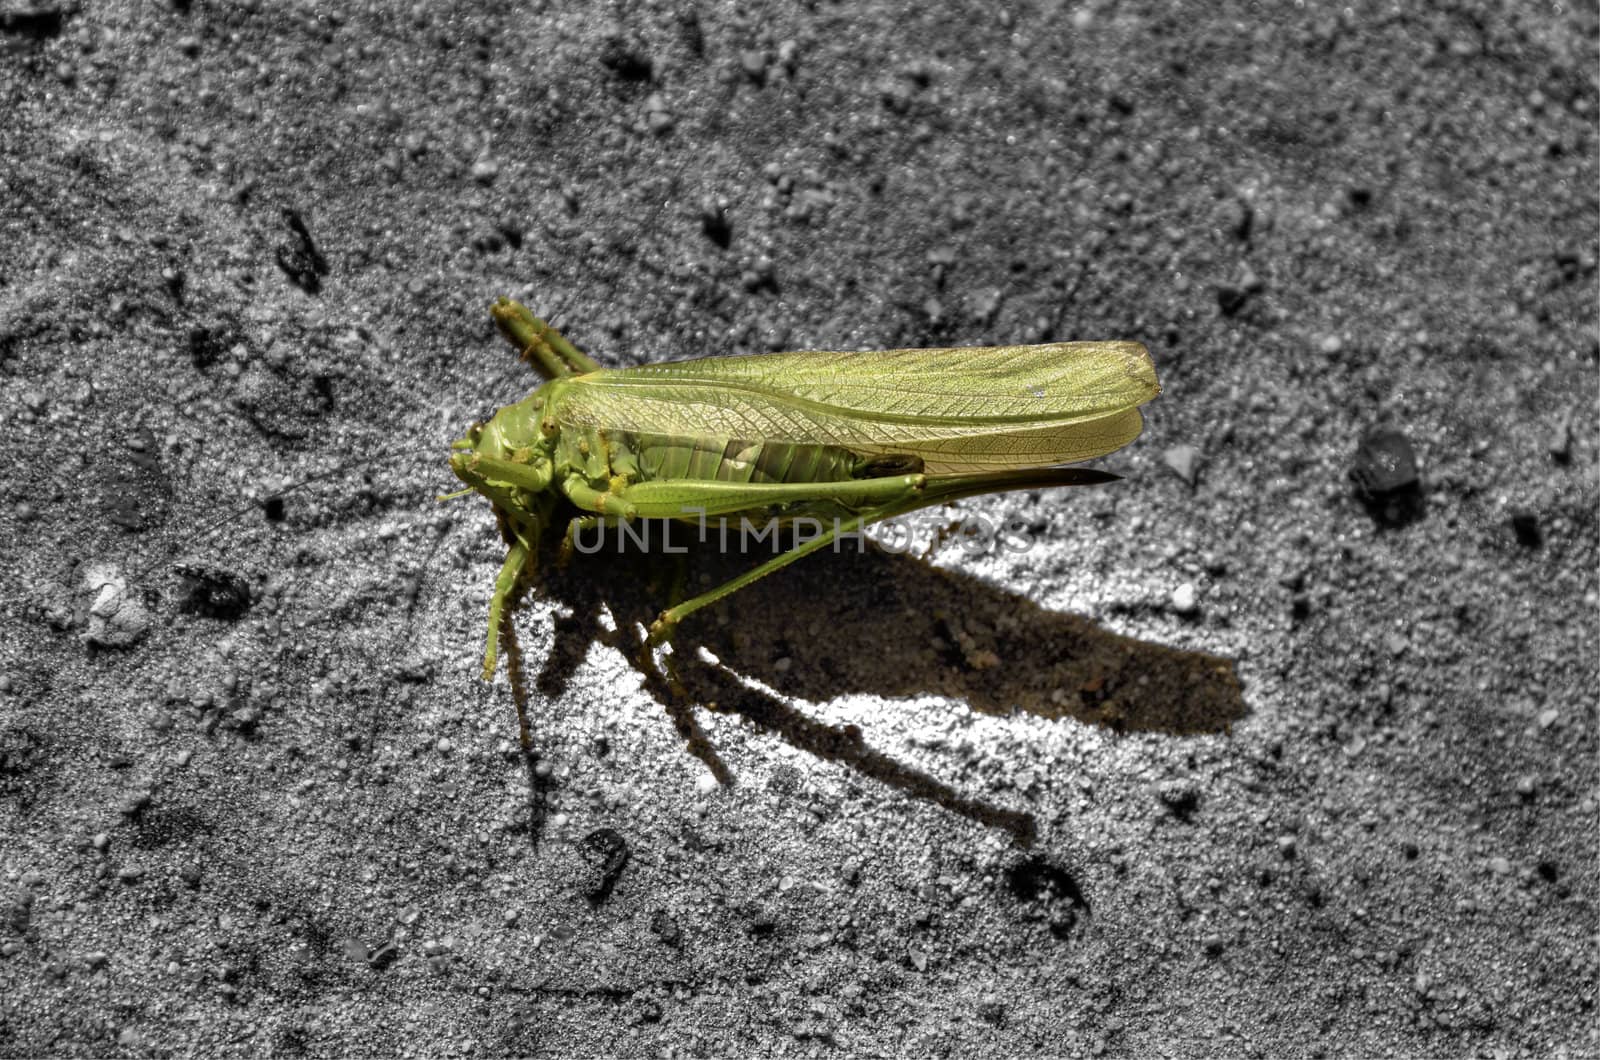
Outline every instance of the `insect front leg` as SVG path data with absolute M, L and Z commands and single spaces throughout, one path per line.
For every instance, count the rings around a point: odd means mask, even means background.
M 490 604 L 487 639 L 482 671 L 483 680 L 492 680 L 496 668 L 498 640 L 503 622 L 507 621 L 510 613 L 508 605 L 513 604 L 519 583 L 532 558 L 532 553 L 528 546 L 519 540 L 509 547 L 505 560 L 497 577 Z

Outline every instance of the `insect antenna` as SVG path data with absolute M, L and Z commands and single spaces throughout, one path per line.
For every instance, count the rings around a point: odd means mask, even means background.
M 273 502 L 323 481 L 343 475 L 355 468 L 396 457 L 409 457 L 438 454 L 438 448 L 430 447 L 391 453 L 376 454 L 345 461 L 329 469 L 303 478 L 289 486 L 270 492 L 266 497 L 220 515 L 202 526 L 190 536 L 193 541 L 202 541 L 209 538 L 220 530 L 243 519 L 253 511 L 260 510 L 270 511 Z M 158 567 L 171 560 L 174 553 L 169 550 L 167 554 L 136 570 L 127 579 L 129 585 L 136 584 Z

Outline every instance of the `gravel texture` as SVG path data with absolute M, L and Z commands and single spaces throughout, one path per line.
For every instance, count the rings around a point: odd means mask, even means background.
M 6 443 L 0 565 L 0 1054 L 1102 1055 L 1595 1055 L 1599 465 L 1596 13 L 1593 0 L 1562 4 L 953 3 L 317 4 L 0 0 L 0 409 Z M 1026 551 L 813 556 L 683 626 L 684 699 L 639 661 L 637 639 L 671 581 L 645 557 L 574 559 L 519 615 L 538 763 L 522 761 L 508 684 L 477 679 L 488 593 L 503 549 L 481 499 L 448 501 L 447 442 L 532 385 L 485 311 L 498 294 L 521 297 L 607 365 L 717 353 L 1124 338 L 1150 345 L 1165 389 L 1109 487 L 965 501 L 966 511 L 1026 526 Z M 739 557 L 697 556 L 696 578 L 742 570 Z

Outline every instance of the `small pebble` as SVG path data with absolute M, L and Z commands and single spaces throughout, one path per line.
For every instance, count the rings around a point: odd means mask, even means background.
M 718 198 L 705 200 L 700 206 L 700 219 L 702 231 L 715 245 L 724 249 L 730 246 L 733 233 L 733 227 L 728 213 L 730 204 L 726 200 Z
M 1232 317 L 1240 313 L 1252 297 L 1264 289 L 1264 283 L 1247 268 L 1236 282 L 1219 283 L 1214 286 L 1214 292 L 1220 312 L 1225 316 Z
M 1370 499 L 1385 497 L 1416 487 L 1420 478 L 1415 451 L 1403 433 L 1389 429 L 1378 429 L 1368 434 L 1359 446 L 1349 474 L 1363 495 Z
M 1572 454 L 1572 444 L 1573 440 L 1572 423 L 1569 418 L 1564 418 L 1553 432 L 1548 445 L 1548 451 L 1551 457 L 1558 463 L 1564 464 L 1570 461 Z
M 95 564 L 89 568 L 79 592 L 92 598 L 86 632 L 82 635 L 85 642 L 97 647 L 126 648 L 140 640 L 149 629 L 151 622 L 150 614 L 139 601 L 126 591 L 126 583 L 110 564 Z
M 982 325 L 989 323 L 997 313 L 1004 294 L 999 288 L 990 287 L 974 292 L 967 300 L 968 317 L 975 323 Z
M 1196 614 L 1199 609 L 1197 589 L 1193 583 L 1185 582 L 1178 586 L 1173 592 L 1171 598 L 1171 605 L 1174 611 L 1180 615 L 1189 616 Z
M 1555 723 L 1559 717 L 1559 711 L 1554 708 L 1548 708 L 1537 715 L 1537 723 L 1541 729 L 1547 729 Z
M 1511 518 L 1512 529 L 1519 544 L 1525 548 L 1536 549 L 1542 547 L 1545 538 L 1537 515 L 1531 512 L 1523 511 L 1514 514 Z
M 1512 867 L 1508 859 L 1501 857 L 1495 857 L 1490 860 L 1489 865 L 1490 870 L 1496 875 L 1504 876 L 1510 874 Z
M 756 49 L 742 51 L 740 59 L 741 67 L 747 76 L 758 80 L 763 78 L 767 70 L 768 58 L 765 51 Z
M 482 158 L 475 162 L 471 169 L 471 177 L 477 182 L 485 185 L 492 184 L 498 176 L 500 169 L 499 162 L 489 158 Z
M 1155 795 L 1173 814 L 1181 819 L 1187 819 L 1196 811 L 1201 800 L 1201 794 L 1198 784 L 1190 780 L 1170 780 L 1159 783 L 1156 788 Z
M 1163 462 L 1187 484 L 1192 487 L 1196 484 L 1200 453 L 1197 447 L 1190 445 L 1177 445 L 1164 450 L 1162 457 Z
M 698 793 L 703 796 L 708 795 L 715 791 L 719 786 L 717 779 L 709 773 L 705 773 L 696 779 L 696 789 Z

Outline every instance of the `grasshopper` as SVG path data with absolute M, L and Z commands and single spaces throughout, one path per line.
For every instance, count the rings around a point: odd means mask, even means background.
M 1148 351 L 1137 342 L 1077 342 L 995 347 L 721 356 L 606 370 L 523 306 L 503 297 L 491 309 L 497 328 L 547 381 L 452 444 L 451 468 L 466 486 L 488 498 L 508 549 L 490 600 L 483 677 L 493 679 L 502 625 L 534 570 L 540 539 L 564 518 L 567 549 L 585 529 L 645 518 L 703 524 L 707 518 L 759 519 L 791 526 L 805 519 L 826 530 L 739 576 L 662 611 L 648 630 L 648 645 L 663 645 L 687 616 L 871 523 L 962 498 L 1007 490 L 1100 484 L 1118 477 L 1099 470 L 1060 466 L 1103 456 L 1132 442 L 1142 430 L 1140 407 L 1160 392 Z

